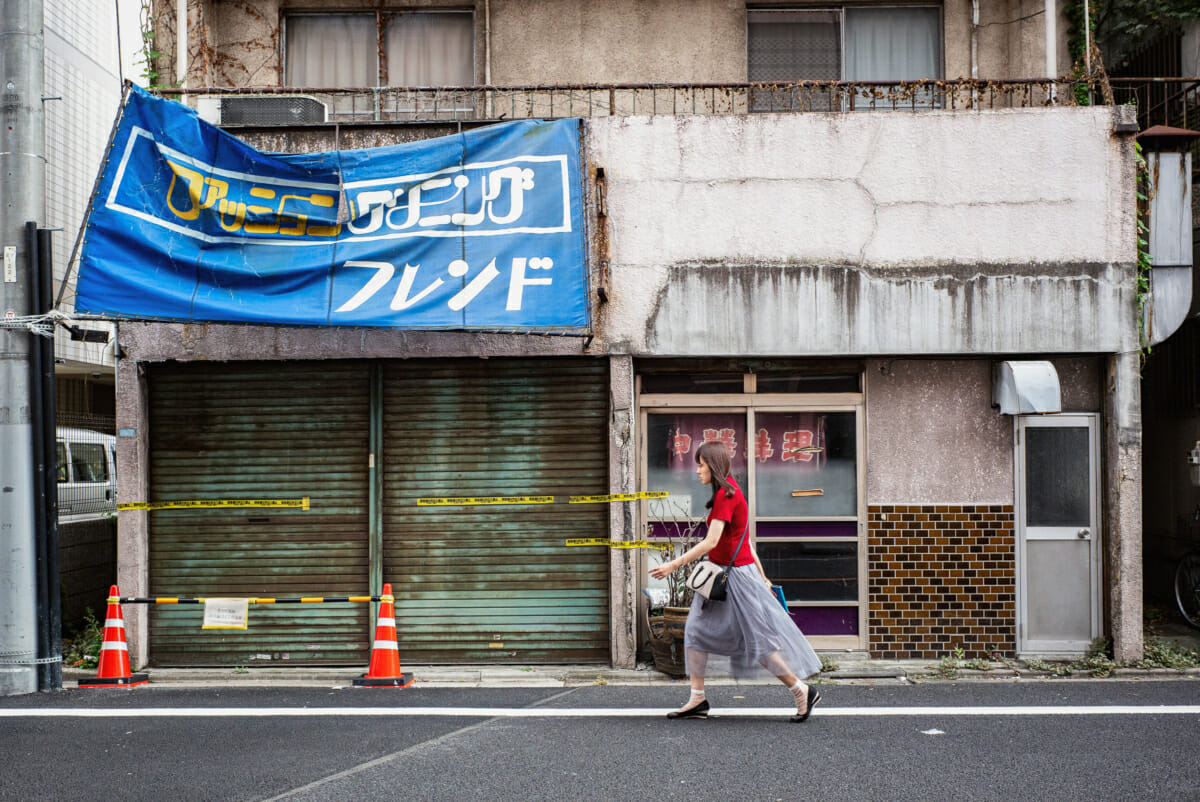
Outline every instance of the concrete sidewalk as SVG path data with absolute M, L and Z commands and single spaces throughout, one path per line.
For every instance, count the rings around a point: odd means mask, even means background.
M 1052 679 L 1094 679 L 1087 671 L 1075 670 L 1066 673 L 1063 664 L 1050 671 L 1045 664 L 1017 659 L 992 660 L 988 670 L 964 667 L 963 663 L 980 666 L 977 661 L 953 661 L 948 659 L 898 660 L 872 659 L 866 651 L 820 651 L 829 669 L 813 681 L 831 684 L 906 684 L 953 681 L 1034 681 Z M 536 665 L 526 666 L 414 665 L 401 661 L 403 671 L 414 674 L 416 688 L 544 687 L 686 685 L 687 679 L 676 679 L 657 671 L 652 663 L 640 663 L 636 669 L 616 669 L 602 665 Z M 281 686 L 344 687 L 365 672 L 366 666 L 332 668 L 276 665 L 250 668 L 145 668 L 153 685 L 177 687 L 274 685 Z M 1176 648 L 1200 652 L 1200 631 L 1171 616 L 1158 616 L 1147 622 L 1146 637 Z M 1114 668 L 1109 676 L 1117 678 L 1163 679 L 1200 678 L 1200 667 L 1181 670 L 1163 669 Z M 74 688 L 79 679 L 95 677 L 96 671 L 63 667 L 64 687 Z M 743 682 L 711 676 L 709 685 L 754 684 L 774 684 L 774 678 Z
M 541 687 L 685 685 L 688 680 L 673 678 L 654 669 L 653 664 L 641 664 L 635 669 L 614 669 L 603 665 L 501 666 L 436 666 L 403 664 L 403 671 L 414 674 L 416 688 Z M 989 670 L 950 665 L 946 660 L 876 660 L 861 652 L 837 653 L 824 652 L 823 656 L 838 667 L 821 673 L 814 681 L 826 684 L 905 684 L 953 681 L 1031 681 L 1053 679 L 1093 679 L 1086 670 L 1060 674 L 1032 668 L 1022 660 L 991 661 Z M 260 668 L 151 668 L 142 670 L 150 675 L 151 684 L 174 687 L 270 685 L 328 687 L 347 686 L 365 671 L 365 667 L 320 668 L 299 666 Z M 1121 668 L 1114 669 L 1110 677 L 1152 679 L 1200 678 L 1200 668 L 1182 670 Z M 73 688 L 79 679 L 94 676 L 96 672 L 64 668 L 64 687 Z M 774 684 L 773 678 L 741 682 L 726 678 L 710 677 L 708 685 Z

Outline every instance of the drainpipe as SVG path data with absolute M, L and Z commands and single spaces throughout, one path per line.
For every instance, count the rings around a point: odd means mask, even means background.
M 188 46 L 188 21 L 187 0 L 176 0 L 176 80 L 180 88 L 186 88 L 187 83 L 186 78 Z
M 1092 71 L 1091 62 L 1091 42 L 1090 19 L 1089 0 L 1084 0 L 1083 6 L 1084 14 L 1085 40 L 1085 70 L 1087 75 L 1090 76 Z
M 485 49 L 484 56 L 485 66 L 484 85 L 490 87 L 492 83 L 491 56 L 490 0 L 484 0 L 484 7 L 485 26 L 484 35 L 484 45 Z M 492 91 L 485 91 L 486 100 L 485 117 L 490 120 L 493 114 L 492 101 Z
M 1057 5 L 1055 0 L 1045 0 L 1045 27 L 1046 77 L 1053 78 L 1058 77 L 1057 58 L 1057 33 L 1056 29 L 1057 19 Z
M 972 23 L 970 41 L 970 75 L 973 80 L 978 80 L 978 34 L 980 18 L 979 5 L 979 0 L 972 0 Z
M 484 6 L 485 16 L 485 74 L 484 79 L 485 85 L 491 86 L 492 81 L 491 66 L 491 38 L 490 15 L 490 0 L 485 0 Z

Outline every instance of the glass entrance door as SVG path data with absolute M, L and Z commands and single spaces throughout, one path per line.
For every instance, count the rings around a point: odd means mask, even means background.
M 1020 417 L 1017 424 L 1019 591 L 1020 620 L 1018 649 L 1022 654 L 1080 655 L 1100 633 L 1099 525 L 1097 459 L 1097 420 L 1095 415 L 1053 415 L 1033 418 Z
M 769 578 L 783 587 L 792 618 L 818 648 L 865 648 L 865 601 L 859 598 L 865 586 L 865 554 L 859 526 L 862 498 L 861 441 L 861 406 L 809 406 L 803 397 L 779 395 L 764 397 L 745 394 L 740 407 L 643 408 L 644 489 L 668 491 L 669 497 L 646 503 L 648 538 L 668 538 L 690 530 L 701 538 L 711 490 L 696 478 L 695 450 L 706 440 L 722 440 L 732 453 L 732 473 L 746 495 L 750 508 L 750 532 Z

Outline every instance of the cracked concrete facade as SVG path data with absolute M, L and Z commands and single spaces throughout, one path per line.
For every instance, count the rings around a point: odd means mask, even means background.
M 124 323 L 117 426 L 137 429 L 139 437 L 119 439 L 121 498 L 146 498 L 147 388 L 136 367 L 145 361 L 594 355 L 610 362 L 609 484 L 613 493 L 637 489 L 636 359 L 640 357 L 862 357 L 869 414 L 865 454 L 868 503 L 1013 503 L 1012 426 L 990 407 L 990 365 L 998 357 L 1053 358 L 1064 387 L 1063 409 L 1104 413 L 1105 526 L 1111 572 L 1106 605 L 1119 656 L 1140 650 L 1139 476 L 1140 426 L 1136 413 L 1137 376 L 1126 355 L 1137 352 L 1132 142 L 1113 133 L 1126 110 L 1098 107 L 998 111 L 596 118 L 584 125 L 587 162 L 606 169 L 610 302 L 595 304 L 594 340 L 471 333 L 293 329 L 229 325 Z M 640 560 L 628 550 L 613 550 L 610 566 L 612 665 L 629 666 L 635 656 Z M 147 593 L 149 528 L 145 512 L 121 512 L 121 585 L 128 593 Z M 268 134 L 271 150 L 333 149 L 330 128 Z M 610 510 L 612 539 L 634 539 L 638 529 L 629 504 Z M 905 445 L 924 438 L 941 445 L 942 457 L 933 465 Z M 148 634 L 136 617 L 129 625 L 134 656 L 147 656 Z M 356 139 L 413 133 L 361 129 Z M 601 225 L 589 195 L 591 226 Z M 881 369 L 903 359 L 903 372 Z M 593 288 L 600 259 L 592 253 Z M 939 422 L 933 437 L 924 428 L 930 420 Z
M 1116 352 L 1137 348 L 1132 271 L 1135 263 L 1131 143 L 1111 134 L 1119 110 L 1107 107 L 963 113 L 900 113 L 608 118 L 587 121 L 589 159 L 606 168 L 613 282 L 602 333 L 612 350 L 661 354 L 800 354 Z M 740 310 L 753 310 L 754 327 Z

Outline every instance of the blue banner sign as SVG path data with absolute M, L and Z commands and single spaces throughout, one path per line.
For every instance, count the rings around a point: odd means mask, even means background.
M 437 329 L 583 332 L 590 326 L 578 120 L 524 121 L 493 125 L 442 138 L 389 147 L 310 154 L 265 154 L 199 119 L 191 109 L 133 87 L 124 106 L 85 231 L 75 310 L 112 317 L 156 320 Z

